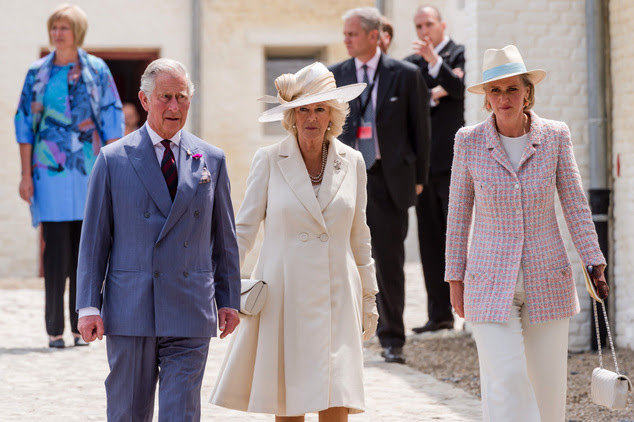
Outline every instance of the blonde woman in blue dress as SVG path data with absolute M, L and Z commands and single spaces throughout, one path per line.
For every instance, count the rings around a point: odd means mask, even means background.
M 88 25 L 85 13 L 78 6 L 62 4 L 53 11 L 47 22 L 50 43 L 55 50 L 32 64 L 27 73 L 15 119 L 16 140 L 19 144 L 22 173 L 19 188 L 20 197 L 30 205 L 33 226 L 37 227 L 41 222 L 44 242 L 43 263 L 45 286 L 45 318 L 50 347 L 62 349 L 65 345 L 62 336 L 64 329 L 64 294 L 66 281 L 69 277 L 69 314 L 75 346 L 85 346 L 77 328 L 77 314 L 75 310 L 75 290 L 79 242 L 86 198 L 88 177 L 101 147 L 123 136 L 123 116 L 120 99 L 112 76 L 105 62 L 81 49 Z

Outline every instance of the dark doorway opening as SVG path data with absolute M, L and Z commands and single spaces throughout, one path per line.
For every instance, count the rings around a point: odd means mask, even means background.
M 98 50 L 87 50 L 89 53 L 101 58 L 106 62 L 114 78 L 122 103 L 130 103 L 134 105 L 139 113 L 140 117 L 140 125 L 146 121 L 147 114 L 139 102 L 138 97 L 141 76 L 148 65 L 154 60 L 159 58 L 159 50 L 140 50 L 126 51 Z

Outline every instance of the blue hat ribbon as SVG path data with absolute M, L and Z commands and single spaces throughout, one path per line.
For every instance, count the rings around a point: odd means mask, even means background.
M 501 76 L 507 75 L 515 73 L 525 73 L 528 71 L 523 63 L 512 62 L 514 63 L 508 63 L 494 67 L 483 72 L 483 83 Z

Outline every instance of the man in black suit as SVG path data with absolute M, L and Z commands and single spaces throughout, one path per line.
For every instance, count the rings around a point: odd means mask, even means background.
M 419 39 L 413 42 L 415 53 L 405 59 L 419 67 L 431 92 L 431 114 L 432 136 L 431 159 L 429 179 L 422 192 L 418 197 L 416 206 L 417 212 L 419 244 L 428 301 L 428 321 L 424 326 L 413 328 L 416 333 L 453 328 L 454 321 L 450 300 L 448 283 L 444 282 L 445 258 L 445 238 L 448 207 L 449 189 L 455 132 L 464 125 L 464 47 L 455 43 L 445 35 L 446 23 L 442 21 L 439 11 L 435 7 L 423 6 L 416 11 L 414 21 Z
M 383 355 L 388 362 L 405 363 L 402 348 L 405 342 L 403 314 L 405 300 L 404 257 L 404 242 L 408 227 L 408 208 L 413 205 L 427 180 L 430 147 L 429 94 L 419 69 L 410 63 L 393 59 L 382 53 L 377 46 L 382 16 L 376 8 L 365 7 L 350 10 L 344 14 L 344 42 L 351 58 L 331 67 L 338 86 L 367 81 L 368 86 L 358 99 L 350 103 L 351 111 L 340 139 L 363 154 L 368 172 L 368 188 L 367 221 L 371 231 L 373 254 L 376 263 L 379 292 L 377 302 L 380 316 L 377 334 L 384 349 Z

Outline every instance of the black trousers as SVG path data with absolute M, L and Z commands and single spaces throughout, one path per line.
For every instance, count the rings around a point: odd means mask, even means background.
M 427 294 L 428 310 L 428 317 L 430 321 L 440 322 L 445 321 L 453 321 L 452 307 L 450 301 L 450 295 L 449 284 L 444 281 L 446 234 L 449 196 L 450 175 L 430 177 L 428 184 L 424 186 L 423 192 L 418 196 L 416 205 L 420 254 Z
M 367 190 L 368 194 L 367 213 L 367 222 L 370 229 L 372 240 L 372 254 L 375 261 L 378 286 L 377 304 L 379 315 L 377 333 L 382 347 L 402 347 L 405 342 L 405 332 L 403 318 L 403 314 L 405 303 L 405 287 L 404 264 L 405 254 L 404 243 L 408 228 L 408 212 L 397 207 L 392 200 L 386 186 L 381 166 L 379 160 L 368 172 Z
M 51 336 L 63 335 L 64 329 L 64 294 L 67 278 L 69 278 L 69 313 L 72 333 L 79 334 L 77 327 L 78 317 L 75 309 L 76 297 L 76 282 L 78 255 L 82 221 L 69 221 L 67 222 L 42 222 L 43 236 L 45 244 L 43 255 L 43 265 L 45 285 L 45 318 L 47 333 Z

